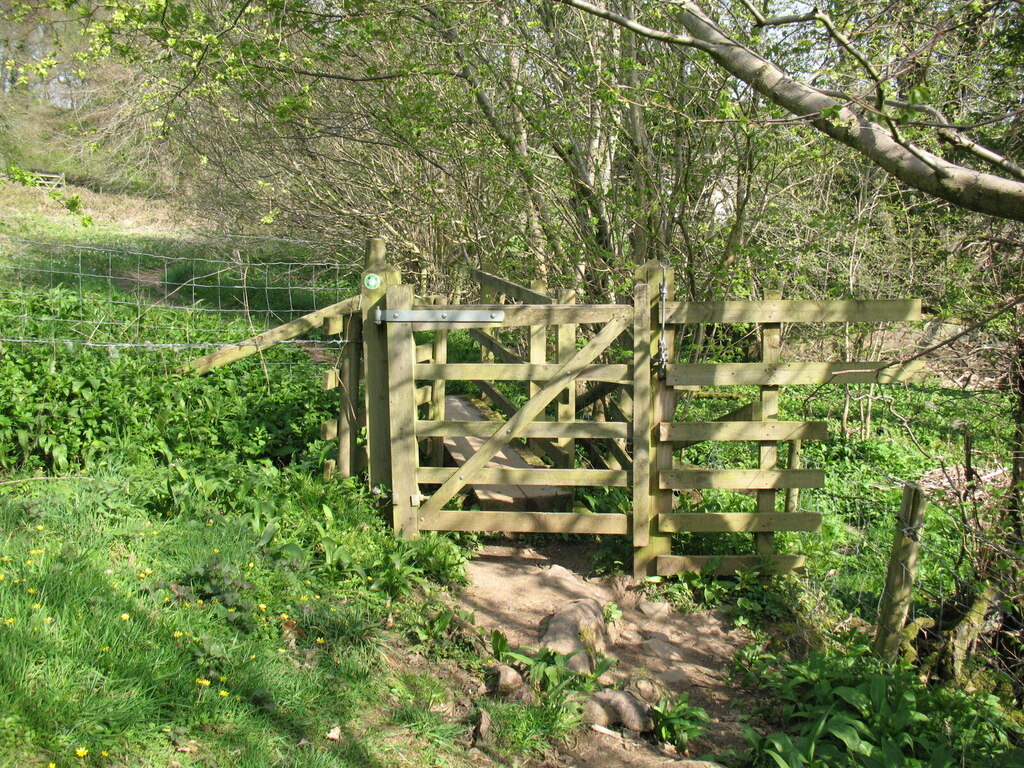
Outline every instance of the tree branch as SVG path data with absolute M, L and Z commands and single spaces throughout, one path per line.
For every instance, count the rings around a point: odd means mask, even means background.
M 907 185 L 965 209 L 1012 220 L 1024 221 L 1024 182 L 982 172 L 955 164 L 912 144 L 898 142 L 879 124 L 857 114 L 844 103 L 803 82 L 792 78 L 774 63 L 728 36 L 692 2 L 681 3 L 679 20 L 688 34 L 677 34 L 651 28 L 581 0 L 548 0 L 562 3 L 613 22 L 640 35 L 671 44 L 703 50 L 724 70 L 749 85 L 771 102 L 800 118 L 820 132 L 850 147 Z

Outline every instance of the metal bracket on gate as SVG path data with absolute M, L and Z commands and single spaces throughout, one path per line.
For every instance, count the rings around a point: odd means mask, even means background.
M 383 310 L 378 307 L 375 312 L 374 319 L 377 324 L 397 322 L 434 323 L 470 323 L 475 324 L 500 323 L 504 321 L 505 313 L 501 310 Z

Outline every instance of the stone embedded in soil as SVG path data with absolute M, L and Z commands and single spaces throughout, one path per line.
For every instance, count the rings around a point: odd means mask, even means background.
M 663 618 L 669 615 L 672 611 L 672 607 L 668 603 L 647 601 L 640 601 L 637 606 L 639 611 L 649 618 Z
M 607 727 L 621 725 L 627 729 L 638 732 L 652 731 L 654 726 L 650 711 L 650 706 L 626 691 L 607 689 L 591 695 L 584 703 L 582 715 L 584 722 Z
M 642 700 L 650 704 L 657 704 L 663 697 L 664 693 L 662 689 L 655 681 L 645 678 L 636 679 L 632 684 L 632 688 L 636 695 Z
M 666 670 L 652 673 L 662 684 L 672 686 L 670 685 L 690 684 L 690 677 L 686 671 L 680 668 L 671 668 Z
M 657 637 L 646 640 L 643 644 L 643 650 L 649 655 L 660 659 L 672 661 L 683 660 L 683 656 L 678 648 L 668 641 Z
M 524 680 L 519 672 L 510 666 L 501 664 L 493 667 L 489 669 L 486 675 L 487 689 L 491 694 L 507 695 L 519 690 L 524 684 Z
M 570 657 L 566 665 L 574 671 L 585 674 L 592 671 L 592 655 L 596 653 L 606 654 L 608 645 L 606 626 L 604 620 L 602 603 L 594 598 L 585 598 L 567 603 L 551 616 L 541 640 L 542 647 Z

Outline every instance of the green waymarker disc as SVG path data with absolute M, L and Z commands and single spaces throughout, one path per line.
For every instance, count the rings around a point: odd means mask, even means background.
M 376 290 L 381 284 L 381 279 L 379 275 L 375 273 L 368 273 L 363 280 L 363 284 L 367 290 Z

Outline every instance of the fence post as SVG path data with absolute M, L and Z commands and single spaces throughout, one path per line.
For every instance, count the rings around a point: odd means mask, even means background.
M 389 402 L 388 418 L 390 426 L 391 450 L 391 477 L 393 524 L 395 534 L 408 539 L 418 536 L 418 508 L 420 504 L 419 488 L 416 479 L 419 464 L 415 425 L 417 414 L 413 368 L 415 355 L 415 347 L 411 324 L 407 322 L 385 323 L 386 330 L 388 367 L 388 385 L 386 392 Z M 388 287 L 385 301 L 387 310 L 409 310 L 413 303 L 413 285 L 401 284 Z
M 359 380 L 361 353 L 361 336 L 362 320 L 360 316 L 354 314 L 346 316 L 344 325 L 346 345 L 339 376 L 340 401 L 338 419 L 338 450 L 336 467 L 341 476 L 346 478 L 355 475 L 355 457 L 358 451 L 357 438 L 358 433 L 357 406 L 359 395 Z
M 387 287 L 400 284 L 400 270 L 385 263 L 385 242 L 380 237 L 368 240 L 365 270 L 362 274 L 360 302 L 362 320 L 363 354 L 365 369 L 365 407 L 367 434 L 369 483 L 372 488 L 391 482 L 390 460 L 391 441 L 390 437 L 388 364 L 386 326 L 375 324 L 374 313 L 379 304 L 382 309 Z
M 431 382 L 431 400 L 429 406 L 429 419 L 440 421 L 445 420 L 446 408 L 446 383 L 444 379 L 437 379 Z M 447 363 L 447 354 L 448 330 L 440 329 L 435 331 L 432 343 L 432 362 L 442 364 Z M 428 451 L 430 463 L 434 466 L 443 466 L 444 452 L 444 437 L 430 438 Z M 441 296 L 434 296 L 432 304 L 445 304 L 445 299 Z
M 761 328 L 761 363 L 777 363 L 780 358 L 781 334 L 781 323 L 762 323 Z M 779 386 L 761 385 L 760 390 L 760 420 L 777 420 L 779 408 Z M 778 442 L 766 441 L 759 444 L 759 469 L 763 471 L 778 469 Z M 771 559 L 775 552 L 775 538 L 773 532 L 755 533 L 755 547 L 758 555 Z M 757 491 L 756 500 L 756 512 L 761 513 L 774 513 L 777 491 L 771 489 Z M 767 289 L 764 293 L 764 300 L 781 300 L 781 291 Z
M 532 365 L 541 365 L 547 363 L 547 326 L 542 324 L 528 326 L 528 349 L 527 362 Z M 539 456 L 546 454 L 547 445 L 552 444 L 542 440 L 531 439 L 526 442 L 532 451 Z M 547 290 L 547 283 L 543 280 L 532 280 L 529 287 L 536 292 L 544 294 Z M 530 398 L 534 397 L 540 390 L 542 385 L 533 380 L 528 383 L 528 393 Z M 542 412 L 535 421 L 547 421 L 546 415 Z
M 573 357 L 576 351 L 577 325 L 564 324 L 557 326 L 556 334 L 556 349 L 558 363 L 563 364 Z M 571 422 L 575 420 L 576 406 L 576 384 L 566 389 L 558 399 L 556 409 L 557 422 Z M 570 469 L 575 468 L 575 440 L 571 438 L 555 440 L 555 445 L 564 452 L 559 466 Z M 576 292 L 570 289 L 560 291 L 558 298 L 560 304 L 576 304 Z M 568 509 L 572 509 L 571 498 Z M 569 488 L 570 493 L 574 490 Z
M 920 547 L 918 534 L 923 523 L 926 500 L 920 487 L 915 484 L 906 484 L 904 488 L 901 507 L 893 540 L 893 544 L 884 591 L 881 597 L 881 603 L 873 648 L 874 652 L 887 662 L 896 661 L 902 641 L 902 632 L 909 611 L 918 555 Z
M 672 491 L 660 489 L 660 471 L 672 469 L 673 449 L 671 442 L 663 445 L 657 441 L 658 423 L 674 420 L 675 392 L 666 386 L 665 379 L 651 373 L 660 351 L 663 338 L 666 351 L 673 348 L 674 332 L 662 330 L 660 321 L 662 285 L 666 296 L 673 296 L 673 271 L 657 261 L 648 261 L 636 271 L 636 284 L 645 283 L 647 290 L 634 286 L 634 469 L 634 577 L 639 579 L 656 574 L 657 557 L 671 553 L 671 535 L 660 533 L 659 514 L 671 513 L 673 505 Z M 646 448 L 648 465 L 646 470 L 636 466 Z M 647 474 L 646 488 L 636 481 Z M 653 307 L 658 307 L 658 314 L 654 314 Z M 650 396 L 643 395 L 646 387 Z

